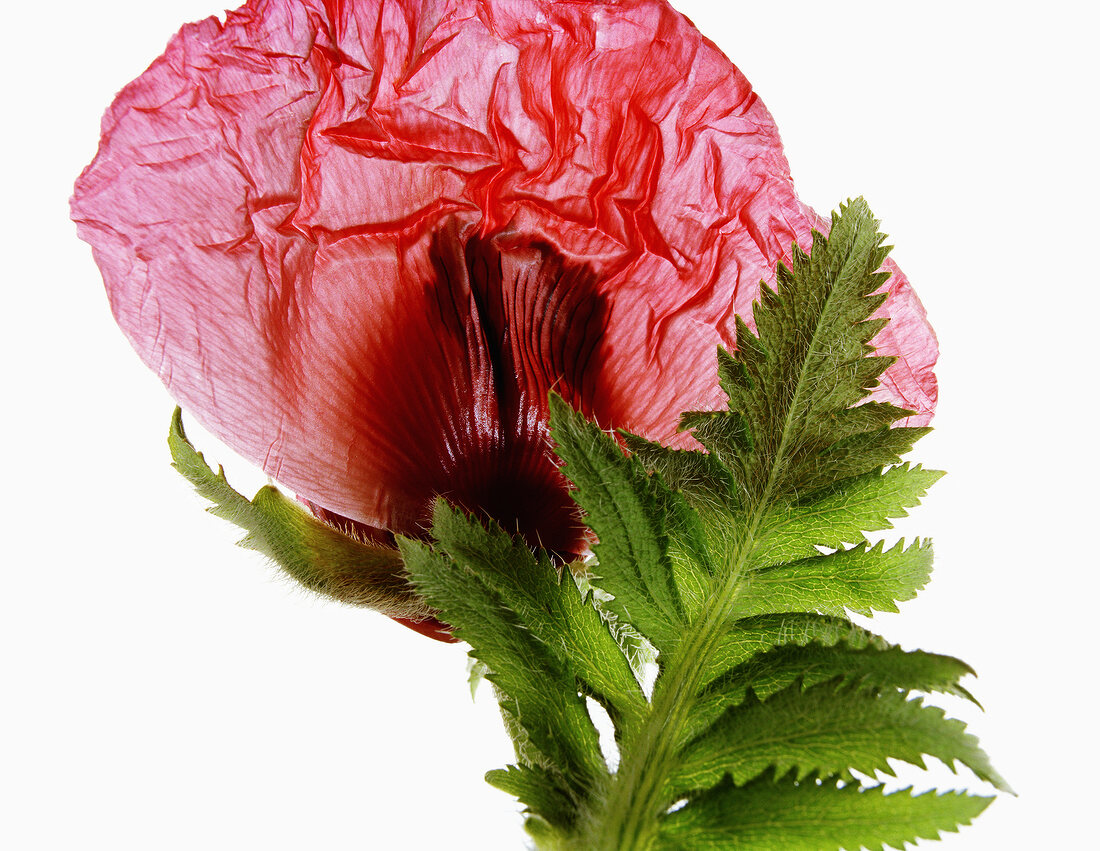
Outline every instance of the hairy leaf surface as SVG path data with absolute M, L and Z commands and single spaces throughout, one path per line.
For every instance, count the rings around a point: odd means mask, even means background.
M 738 786 L 774 767 L 781 775 L 793 770 L 796 780 L 811 775 L 834 776 L 850 770 L 874 777 L 876 771 L 893 774 L 888 759 L 896 759 L 924 768 L 923 756 L 934 756 L 950 766 L 958 759 L 980 777 L 1003 789 L 1007 788 L 962 722 L 945 718 L 944 711 L 894 690 L 877 693 L 864 688 L 840 687 L 830 681 L 804 691 L 798 684 L 764 701 L 753 699 L 727 712 L 717 724 L 685 748 L 679 767 L 670 779 L 672 796 L 711 787 L 728 774 Z
M 918 651 L 903 651 L 900 647 L 869 643 L 860 648 L 847 643 L 827 646 L 815 642 L 803 645 L 789 644 L 760 653 L 711 682 L 699 695 L 696 707 L 684 732 L 685 739 L 699 734 L 731 707 L 743 704 L 750 695 L 763 700 L 797 682 L 803 689 L 830 681 L 837 686 L 856 684 L 878 690 L 888 689 L 950 693 L 973 701 L 973 697 L 958 681 L 974 672 L 966 663 L 952 657 Z
M 549 397 L 555 438 L 566 473 L 576 487 L 576 497 L 599 541 L 594 548 L 599 561 L 599 584 L 613 595 L 612 607 L 618 615 L 630 621 L 660 649 L 668 649 L 677 642 L 685 619 L 671 564 L 666 507 L 672 500 L 659 479 L 648 475 L 639 462 L 624 456 L 618 445 L 594 424 L 586 421 L 554 393 Z
M 599 786 L 607 770 L 599 748 L 598 736 L 569 665 L 554 649 L 534 636 L 520 617 L 476 572 L 476 567 L 447 557 L 418 542 L 402 539 L 399 544 L 409 571 L 425 599 L 441 608 L 458 637 L 470 643 L 473 654 L 490 668 L 486 677 L 501 690 L 503 707 L 522 727 L 539 753 L 549 760 L 561 785 L 572 790 L 580 801 Z
M 758 570 L 749 576 L 737 603 L 738 614 L 742 616 L 788 612 L 815 611 L 826 614 L 843 615 L 845 609 L 867 615 L 874 611 L 897 612 L 896 603 L 912 599 L 927 582 L 931 573 L 932 551 L 930 541 L 918 541 L 907 547 L 901 541 L 887 551 L 881 541 L 869 549 L 864 543 L 836 552 Z
M 762 778 L 744 787 L 724 784 L 691 801 L 691 805 L 675 811 L 664 819 L 657 848 L 663 851 L 820 851 L 830 849 L 881 851 L 884 847 L 896 848 L 919 839 L 936 839 L 944 832 L 956 832 L 959 826 L 970 824 L 991 802 L 991 798 L 957 793 L 912 795 L 908 789 L 886 795 L 881 787 L 860 788 L 852 786 L 839 787 L 835 782 L 795 782 L 787 778 L 778 781 Z

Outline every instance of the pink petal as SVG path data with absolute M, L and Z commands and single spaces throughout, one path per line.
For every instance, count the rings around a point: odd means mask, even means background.
M 545 391 L 556 385 L 601 422 L 685 446 L 691 438 L 674 432 L 679 412 L 722 404 L 715 378 L 715 345 L 734 343 L 733 316 L 749 314 L 760 283 L 796 241 L 806 249 L 818 217 L 797 200 L 772 118 L 737 68 L 662 0 L 632 0 L 613 4 L 507 0 L 440 2 L 255 0 L 226 18 L 186 26 L 148 70 L 122 92 L 105 117 L 99 154 L 78 181 L 71 208 L 81 237 L 92 244 L 118 323 L 177 400 L 205 425 L 304 499 L 357 523 L 415 535 L 439 493 L 491 514 L 552 548 L 567 552 L 581 545 L 562 482 L 545 447 Z M 935 338 L 905 277 L 895 270 L 884 311 L 893 321 L 878 339 L 884 352 L 900 356 L 875 395 L 918 411 L 913 422 L 928 422 L 935 404 Z M 587 314 L 575 323 L 543 320 L 547 304 Z M 474 269 L 492 259 L 497 272 Z

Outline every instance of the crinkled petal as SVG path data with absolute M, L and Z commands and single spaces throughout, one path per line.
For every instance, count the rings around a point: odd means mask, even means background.
M 545 446 L 545 391 L 559 386 L 599 422 L 670 442 L 691 441 L 674 430 L 680 411 L 719 406 L 714 346 L 734 344 L 734 315 L 748 316 L 759 288 L 796 242 L 807 249 L 818 217 L 797 200 L 773 120 L 740 72 L 683 17 L 661 0 L 585 3 L 515 0 L 305 2 L 301 0 L 254 0 L 236 12 L 185 27 L 142 77 L 123 90 L 105 118 L 99 153 L 77 183 L 72 208 L 81 236 L 92 244 L 117 320 L 143 359 L 205 425 L 304 499 L 358 523 L 409 533 L 423 523 L 433 495 L 452 495 L 563 551 L 576 546 L 574 522 L 561 514 L 563 485 Z M 935 338 L 905 277 L 893 266 L 880 349 L 899 358 L 875 395 L 917 411 L 913 423 L 928 421 L 935 405 Z M 565 319 L 584 311 L 574 338 Z M 548 303 L 561 321 L 542 321 Z M 475 268 L 494 257 L 495 273 Z

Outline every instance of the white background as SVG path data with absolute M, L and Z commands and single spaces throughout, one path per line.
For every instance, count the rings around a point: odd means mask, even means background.
M 65 2 L 6 12 L 3 63 L 3 381 L 3 581 L 0 592 L 0 847 L 23 849 L 514 849 L 523 844 L 513 800 L 482 783 L 482 773 L 507 762 L 510 752 L 487 690 L 470 702 L 462 648 L 429 642 L 379 616 L 310 598 L 287 585 L 254 555 L 232 547 L 237 531 L 202 511 L 202 503 L 169 467 L 164 439 L 172 403 L 113 325 L 95 265 L 66 216 L 71 183 L 95 152 L 99 117 L 117 89 L 144 70 L 181 23 L 221 11 L 215 0 Z M 960 709 L 1021 796 L 999 800 L 976 825 L 934 847 L 961 849 L 1094 848 L 1096 547 L 1097 131 L 1096 15 L 1083 3 L 682 3 L 680 7 L 740 65 L 777 118 L 802 198 L 824 212 L 854 193 L 868 197 L 941 336 L 938 429 L 914 455 L 949 472 L 907 528 L 937 539 L 937 571 L 927 592 L 876 627 L 902 644 L 960 655 L 981 672 L 973 687 L 988 712 Z M 247 490 L 264 479 L 195 429 L 196 442 Z

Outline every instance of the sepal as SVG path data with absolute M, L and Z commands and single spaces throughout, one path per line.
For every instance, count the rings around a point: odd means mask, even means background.
M 189 481 L 200 495 L 213 503 L 209 511 L 243 529 L 247 533 L 238 546 L 259 552 L 275 563 L 289 576 L 311 591 L 350 604 L 372 608 L 391 616 L 417 621 L 433 616 L 431 610 L 408 582 L 398 550 L 356 540 L 318 519 L 270 485 L 262 487 L 251 501 L 230 486 L 220 466 L 216 474 L 187 438 L 183 427 L 181 410 L 178 406 L 173 413 L 168 439 L 174 468 Z

